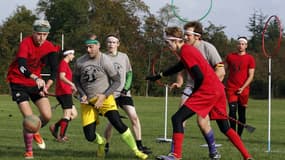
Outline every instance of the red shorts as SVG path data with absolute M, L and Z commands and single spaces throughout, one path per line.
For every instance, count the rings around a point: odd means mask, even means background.
M 241 94 L 236 94 L 237 90 L 231 89 L 226 89 L 227 96 L 228 100 L 228 103 L 237 102 L 241 104 L 243 106 L 247 107 L 249 96 L 249 88 L 246 88 L 246 90 L 245 88 Z
M 226 102 L 226 96 L 224 90 L 222 89 L 223 90 L 212 91 L 214 92 L 204 91 L 199 91 L 195 92 L 188 98 L 184 104 L 186 106 L 192 110 L 197 114 L 203 117 L 204 118 L 208 115 L 209 115 L 211 120 L 220 119 L 227 119 Z

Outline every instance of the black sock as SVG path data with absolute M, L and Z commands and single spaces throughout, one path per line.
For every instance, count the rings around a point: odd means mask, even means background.
M 143 147 L 142 142 L 141 140 L 136 140 L 136 144 L 138 148 L 142 148 Z

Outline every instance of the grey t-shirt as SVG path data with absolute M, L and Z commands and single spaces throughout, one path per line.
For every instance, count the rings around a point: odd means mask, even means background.
M 222 62 L 222 60 L 217 50 L 211 43 L 201 40 L 198 46 L 194 46 L 202 53 L 203 56 L 208 62 L 212 67 L 214 69 L 217 64 Z M 194 87 L 194 82 L 190 75 L 188 74 L 187 73 L 186 86 L 189 87 Z
M 121 84 L 120 85 L 114 93 L 115 98 L 119 97 L 120 95 L 120 93 L 123 89 L 125 85 L 126 81 L 126 73 L 133 70 L 132 69 L 128 56 L 127 55 L 127 54 L 121 52 L 117 52 L 117 54 L 115 55 L 111 54 L 107 54 L 110 59 L 112 60 L 114 67 L 118 72 L 120 76 L 120 77 Z M 131 96 L 130 91 L 128 91 L 127 94 L 127 96 Z
M 77 59 L 74 70 L 74 80 L 77 87 L 79 91 L 81 96 L 86 95 L 89 99 L 93 97 L 97 94 L 103 94 L 107 91 L 106 90 L 110 88 L 110 77 L 114 77 L 117 75 L 117 71 L 114 69 L 112 61 L 111 61 L 107 55 L 100 53 L 100 57 L 96 59 L 94 58 L 90 58 L 88 54 L 86 54 Z

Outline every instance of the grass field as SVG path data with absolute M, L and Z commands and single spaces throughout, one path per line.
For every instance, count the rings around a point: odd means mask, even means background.
M 284 136 L 285 130 L 285 100 L 272 100 L 272 107 L 271 142 L 271 152 L 267 154 L 268 106 L 266 100 L 251 100 L 247 112 L 247 123 L 257 128 L 254 133 L 250 134 L 245 130 L 242 138 L 247 148 L 256 160 L 280 160 L 285 159 L 285 140 Z M 34 143 L 34 153 L 35 159 L 42 160 L 90 160 L 97 159 L 95 155 L 97 148 L 96 144 L 87 142 L 84 137 L 81 125 L 80 117 L 72 121 L 68 129 L 68 135 L 71 140 L 66 143 L 59 143 L 54 140 L 47 127 L 40 130 L 46 142 L 47 146 L 47 150 L 39 150 Z M 0 95 L 0 150 L 0 160 L 16 160 L 23 159 L 24 145 L 22 135 L 22 129 L 21 125 L 22 121 L 21 115 L 15 103 L 11 101 L 11 97 L 6 95 Z M 142 125 L 143 143 L 152 148 L 153 152 L 149 159 L 155 159 L 155 155 L 166 154 L 169 150 L 169 143 L 157 143 L 155 138 L 164 137 L 164 98 L 150 97 L 134 97 L 136 106 Z M 208 160 L 208 149 L 199 146 L 205 142 L 196 124 L 196 115 L 188 121 L 185 133 L 185 137 L 183 155 L 183 160 Z M 136 159 L 126 145 L 122 142 L 118 133 L 114 130 L 110 151 L 105 159 L 116 160 L 129 160 Z M 242 158 L 240 154 L 227 139 L 218 129 L 216 124 L 212 121 L 212 126 L 215 132 L 216 142 L 223 145 L 218 148 L 223 160 L 241 160 Z M 168 111 L 168 138 L 170 138 L 172 129 L 170 118 L 172 114 L 176 111 L 179 98 L 170 97 Z M 61 109 L 59 106 L 54 113 L 51 122 L 57 121 L 61 114 Z M 97 129 L 102 134 L 106 123 L 106 119 L 102 118 L 101 122 Z M 50 98 L 53 105 L 57 103 L 54 98 Z M 123 121 L 130 126 L 128 119 Z M 79 104 L 76 102 L 77 109 L 79 110 Z M 125 113 L 121 112 L 122 116 Z

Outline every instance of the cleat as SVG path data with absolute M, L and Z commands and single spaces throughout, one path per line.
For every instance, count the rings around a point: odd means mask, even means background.
M 148 157 L 149 156 L 141 151 L 138 150 L 136 151 L 135 152 L 136 157 L 142 160 L 146 160 Z
M 105 149 L 104 150 L 106 155 L 109 151 L 109 143 L 106 143 L 105 145 Z
M 55 129 L 55 125 L 53 124 L 54 125 L 50 125 L 49 128 L 50 131 L 54 138 L 55 137 L 57 140 L 58 138 L 58 134 L 56 130 Z
M 26 151 L 24 155 L 25 159 L 34 159 L 33 154 L 33 152 L 31 151 L 27 152 Z
M 209 154 L 210 160 L 220 160 L 221 159 L 221 155 L 217 152 Z
M 101 139 L 104 141 L 99 144 L 98 142 L 97 156 L 97 157 L 102 158 L 106 157 L 105 156 L 105 149 L 106 139 L 104 138 Z
M 42 137 L 39 133 L 35 133 L 33 136 L 33 138 L 40 149 L 45 149 L 46 147 L 45 143 Z
M 152 153 L 151 149 L 145 146 L 142 146 L 137 148 L 142 152 L 146 154 L 151 154 Z
M 159 155 L 161 156 L 157 156 L 156 159 L 157 160 L 180 160 L 178 159 L 174 156 L 173 155 L 169 155 L 165 156 L 166 155 Z
M 56 141 L 62 143 L 66 142 L 70 139 L 66 136 L 62 137 L 61 139 L 61 137 L 57 138 Z

